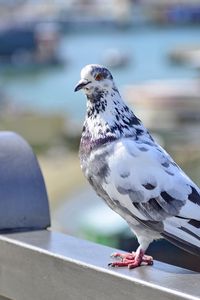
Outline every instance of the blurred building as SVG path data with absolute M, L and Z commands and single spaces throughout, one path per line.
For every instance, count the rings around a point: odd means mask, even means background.
M 157 0 L 142 0 L 141 3 L 144 8 L 144 11 L 147 16 L 152 20 L 161 23 L 199 23 L 200 21 L 200 1 L 198 0 L 161 0 L 163 1 Z
M 148 128 L 159 130 L 157 129 L 163 129 L 170 130 L 174 128 L 196 126 L 199 128 L 200 122 L 200 84 L 199 80 L 164 80 L 150 81 L 142 84 L 126 86 L 125 91 L 125 97 L 138 113 Z
M 43 0 L 39 1 L 33 0 L 25 0 L 13 1 L 0 0 L 1 9 L 0 10 L 0 27 L 7 22 L 14 21 L 19 21 L 23 20 L 28 22 L 33 21 L 53 21 L 62 22 L 63 24 L 86 22 L 90 21 L 107 23 L 106 22 L 114 23 L 119 26 L 124 26 L 131 25 L 143 22 L 176 23 L 188 23 L 200 22 L 200 0 L 161 0 L 112 0 L 108 1 L 104 0 L 71 0 L 67 1 L 59 0 L 51 0 L 47 1 Z
M 10 63 L 16 66 L 21 66 L 29 64 L 39 65 L 43 65 L 56 64 L 61 63 L 58 52 L 59 40 L 59 32 L 57 26 L 54 24 L 46 23 L 48 24 L 43 23 L 39 24 L 30 24 L 25 26 L 24 24 L 17 26 L 10 25 L 9 27 L 0 30 L 0 63 Z
M 193 67 L 198 70 L 200 70 L 200 45 L 198 44 L 194 45 L 186 45 L 176 46 L 171 50 L 169 51 L 168 56 L 168 57 L 172 63 L 179 64 L 188 65 Z

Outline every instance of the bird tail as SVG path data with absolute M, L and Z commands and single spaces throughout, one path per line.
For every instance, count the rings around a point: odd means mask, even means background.
M 177 216 L 178 217 L 173 217 L 173 220 L 167 221 L 169 220 L 165 220 L 164 225 L 164 230 L 161 234 L 163 237 L 180 248 L 195 255 L 200 256 L 200 221 L 197 220 L 184 218 Z

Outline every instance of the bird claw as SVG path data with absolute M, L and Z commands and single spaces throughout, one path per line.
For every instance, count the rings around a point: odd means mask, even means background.
M 153 258 L 150 256 L 146 255 L 145 256 L 143 251 L 138 252 L 140 253 L 135 252 L 129 253 L 117 253 L 117 252 L 112 254 L 111 257 L 114 258 L 120 259 L 120 261 L 109 263 L 108 266 L 113 267 L 127 267 L 130 269 L 132 269 L 141 266 L 142 264 L 149 265 L 153 265 Z

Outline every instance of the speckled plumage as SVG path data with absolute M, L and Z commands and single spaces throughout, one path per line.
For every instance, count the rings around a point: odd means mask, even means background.
M 138 239 L 141 248 L 145 252 L 150 243 L 155 239 L 163 237 L 189 252 L 200 255 L 200 190 L 176 164 L 173 160 L 154 140 L 142 123 L 123 101 L 110 73 L 106 68 L 98 65 L 88 65 L 81 71 L 81 80 L 75 90 L 83 89 L 87 98 L 87 110 L 80 145 L 80 157 L 81 167 L 86 177 L 97 193 L 109 206 L 126 220 Z

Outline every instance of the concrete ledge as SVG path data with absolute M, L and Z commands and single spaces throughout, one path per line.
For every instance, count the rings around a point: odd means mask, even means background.
M 15 233 L 0 235 L 0 296 L 15 300 L 53 300 L 57 299 L 62 300 L 75 300 L 82 299 L 93 300 L 97 299 L 110 300 L 135 299 L 139 300 L 172 299 L 200 299 L 200 291 L 199 286 L 200 278 L 200 274 L 187 270 L 157 262 L 151 267 L 142 267 L 134 270 L 120 269 L 111 269 L 106 266 L 110 259 L 110 254 L 115 250 L 108 247 L 101 246 L 90 242 L 84 241 L 58 233 L 45 230 L 22 233 Z

